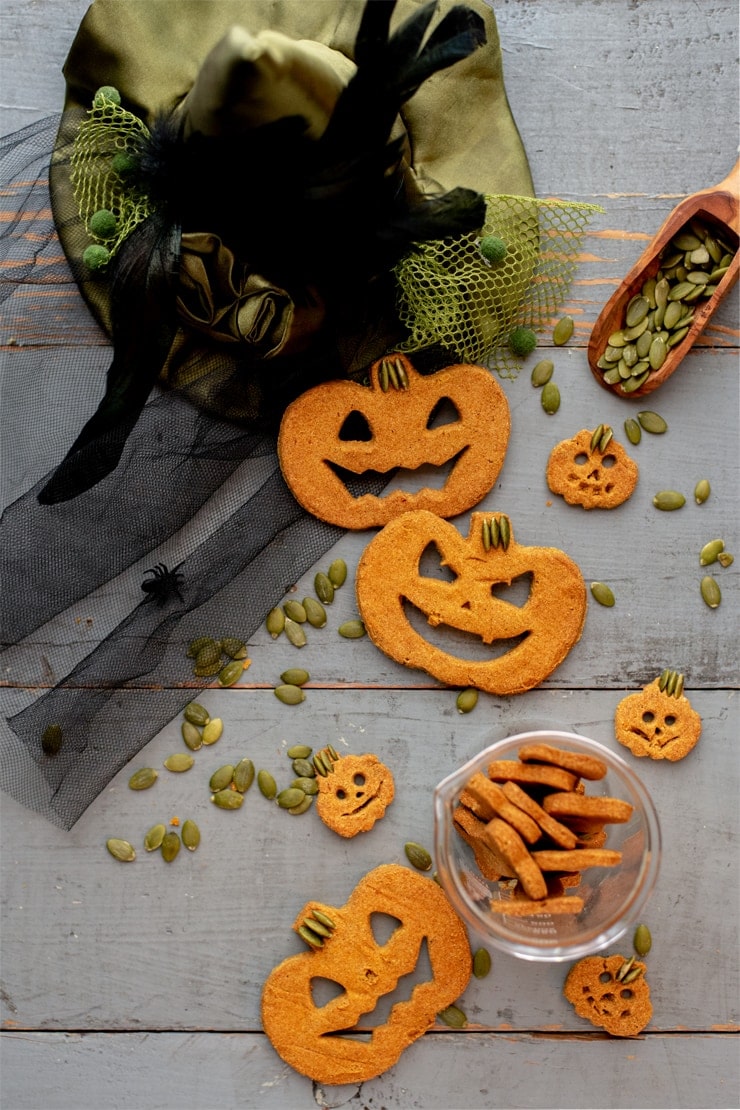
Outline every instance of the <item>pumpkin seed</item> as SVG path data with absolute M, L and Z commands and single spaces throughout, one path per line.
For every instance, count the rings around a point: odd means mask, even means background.
M 174 753 L 166 758 L 163 764 L 165 768 L 172 772 L 179 773 L 185 772 L 191 769 L 195 761 L 193 756 L 187 753 Z
M 343 622 L 339 627 L 338 630 L 339 635 L 345 638 L 352 639 L 362 638 L 366 633 L 364 622 L 359 619 L 354 619 Z
M 327 777 L 330 772 L 331 774 L 331 763 L 326 761 L 322 752 L 316 752 L 312 758 L 312 762 L 316 772 L 323 777 Z
M 632 982 L 642 975 L 644 969 L 640 966 L 635 966 L 623 977 L 622 982 L 624 986 Z
M 554 364 L 551 360 L 543 359 L 538 362 L 534 367 L 532 371 L 531 378 L 532 385 L 539 388 L 545 385 L 552 377 L 554 370 Z
M 233 660 L 221 669 L 218 673 L 218 682 L 221 687 L 228 687 L 233 686 L 243 674 L 244 668 L 241 660 Z
M 158 772 L 153 768 L 149 767 L 145 767 L 139 769 L 131 775 L 128 784 L 130 789 L 135 790 L 144 790 L 150 788 L 154 783 L 158 777 Z
M 290 668 L 283 672 L 280 677 L 283 684 L 300 687 L 304 685 L 310 678 L 309 674 L 306 670 L 299 668 Z M 310 755 L 311 750 L 309 747 L 308 751 Z
M 315 777 L 315 769 L 311 761 L 307 758 L 299 757 L 292 761 L 292 768 L 295 774 L 300 777 L 309 778 Z
M 642 428 L 646 431 L 653 434 L 664 434 L 667 430 L 668 426 L 664 418 L 657 413 L 649 410 L 644 410 L 637 413 L 637 418 Z
M 724 551 L 724 541 L 718 538 L 708 542 L 702 549 L 700 553 L 700 565 L 704 566 L 709 565 L 717 561 L 719 554 Z
M 484 522 L 484 526 L 487 530 L 490 540 L 490 545 L 495 548 L 499 547 L 501 540 L 501 531 L 499 523 L 499 519 L 494 517 Z M 485 530 L 484 532 L 484 548 L 485 546 Z
M 181 835 L 183 845 L 191 852 L 196 850 L 200 844 L 201 834 L 198 825 L 192 820 L 188 818 L 183 825 Z
M 554 327 L 552 335 L 553 343 L 557 346 L 562 346 L 571 338 L 574 328 L 574 319 L 570 316 L 565 314 Z
M 711 490 L 709 480 L 703 479 L 696 483 L 694 493 L 696 504 L 702 504 L 709 498 Z
M 323 912 L 315 908 L 312 912 L 311 916 L 331 930 L 336 929 L 336 923 L 327 915 Z
M 204 727 L 202 733 L 202 741 L 205 746 L 210 746 L 217 742 L 223 732 L 223 722 L 221 718 L 212 718 Z
M 252 760 L 248 758 L 244 758 L 234 767 L 233 783 L 237 791 L 244 794 L 249 790 L 254 780 L 255 774 L 255 769 Z
M 647 925 L 640 923 L 635 930 L 633 940 L 633 945 L 638 955 L 645 956 L 650 950 L 652 946 L 652 939 L 650 931 Z
M 498 520 L 500 542 L 500 546 L 505 550 L 507 550 L 509 546 L 511 537 L 510 522 L 508 516 L 502 513 Z
M 715 579 L 710 576 L 705 576 L 701 581 L 700 587 L 701 595 L 706 604 L 711 608 L 717 608 L 721 601 L 721 591 L 719 586 Z
M 560 406 L 560 395 L 558 387 L 553 381 L 549 381 L 542 389 L 541 400 L 541 404 L 544 411 L 549 415 L 556 413 Z
M 159 823 L 151 827 L 146 834 L 144 840 L 144 846 L 147 852 L 151 852 L 160 848 L 167 830 L 164 824 Z
M 386 360 L 386 364 L 388 376 L 390 383 L 395 390 L 399 390 L 401 387 L 395 363 L 389 360 Z
M 473 974 L 475 978 L 482 979 L 488 976 L 491 969 L 491 956 L 487 949 L 481 947 L 476 950 L 473 957 Z
M 721 552 L 718 556 L 718 561 L 723 568 L 729 567 L 734 561 L 734 557 L 731 553 L 727 552 Z
M 405 390 L 409 388 L 409 381 L 406 369 L 402 361 L 398 358 L 393 360 L 394 368 L 395 367 L 400 389 Z
M 284 704 L 293 706 L 302 703 L 305 699 L 305 692 L 298 686 L 290 684 L 284 684 L 274 688 L 274 693 L 277 699 Z
M 219 808 L 233 810 L 238 809 L 242 806 L 244 799 L 244 795 L 238 791 L 226 788 L 211 794 L 211 802 Z
M 313 948 L 319 948 L 323 947 L 324 941 L 314 930 L 303 924 L 296 930 L 301 938 Z
M 605 607 L 613 607 L 615 603 L 615 597 L 611 588 L 606 583 L 596 581 L 591 583 L 590 588 L 591 593 L 595 600 L 601 605 Z
M 677 491 L 669 490 L 665 491 L 661 491 L 653 497 L 653 502 L 654 506 L 663 511 L 670 511 L 680 509 L 685 503 L 685 498 L 683 494 Z
M 333 927 L 327 926 L 313 914 L 303 920 L 304 925 L 323 938 L 330 938 L 333 934 Z
M 632 956 L 625 960 L 616 973 L 615 977 L 616 981 L 621 982 L 626 974 L 631 970 L 635 962 L 635 957 Z
M 327 614 L 322 604 L 314 598 L 306 597 L 302 603 L 306 613 L 308 623 L 313 627 L 317 628 L 321 628 L 325 626 L 327 621 Z
M 484 519 L 482 523 L 481 531 L 483 547 L 485 551 L 490 550 L 491 544 L 491 535 L 490 520 Z
M 285 632 L 288 639 L 293 646 L 300 648 L 304 646 L 307 642 L 306 634 L 301 625 L 290 618 L 286 616 L 285 621 Z
M 280 791 L 277 795 L 275 800 L 280 808 L 289 809 L 300 804 L 305 796 L 302 790 L 294 787 L 287 787 Z
M 232 764 L 226 764 L 214 771 L 209 781 L 209 787 L 214 793 L 227 788 L 232 783 L 235 769 Z
M 305 623 L 307 619 L 307 615 L 304 606 L 294 598 L 285 602 L 283 606 L 286 617 L 300 624 Z
M 641 429 L 639 424 L 636 420 L 629 418 L 624 423 L 625 432 L 629 441 L 634 445 L 640 444 L 641 436 Z
M 221 647 L 223 652 L 230 658 L 236 660 L 242 660 L 247 658 L 248 652 L 246 644 L 242 640 L 233 637 L 229 637 L 221 640 Z
M 333 603 L 335 589 L 333 584 L 327 574 L 321 572 L 317 572 L 314 579 L 314 589 L 317 597 L 324 605 Z
M 61 748 L 63 741 L 63 732 L 61 726 L 57 724 L 50 724 L 43 731 L 41 741 L 42 752 L 48 756 L 55 756 Z
M 217 647 L 215 640 L 212 637 L 205 636 L 190 640 L 187 651 L 187 657 L 195 659 L 201 650 L 208 647 Z
M 456 707 L 459 713 L 466 714 L 472 711 L 477 704 L 479 696 L 478 690 L 471 687 L 463 690 L 458 693 L 456 700 Z
M 341 558 L 337 558 L 332 561 L 329 567 L 327 576 L 335 589 L 341 588 L 345 582 L 347 577 L 347 566 L 345 561 Z
M 164 860 L 169 863 L 173 861 L 177 856 L 180 850 L 181 842 L 178 833 L 173 830 L 171 830 L 166 833 L 161 845 L 161 853 Z
M 109 838 L 106 842 L 106 846 L 110 854 L 116 859 L 122 862 L 130 862 L 136 859 L 136 853 L 134 848 L 128 841 L 118 838 Z
M 293 806 L 287 807 L 287 811 L 292 815 L 301 815 L 309 809 L 313 803 L 313 798 L 314 797 L 304 794 L 302 801 Z M 292 787 L 289 789 L 297 789 L 299 788 Z
M 451 1028 L 460 1029 L 467 1027 L 467 1018 L 464 1012 L 457 1005 L 450 1005 L 436 1015 L 442 1023 Z
M 196 702 L 191 702 L 185 707 L 184 714 L 185 721 L 192 725 L 201 727 L 208 723 L 210 716 L 208 712 L 203 706 Z
M 265 798 L 270 799 L 276 798 L 277 790 L 277 786 L 274 778 L 267 770 L 260 770 L 257 775 L 257 779 L 258 787 Z
M 318 794 L 318 785 L 315 777 L 300 776 L 291 783 L 291 787 L 302 790 L 305 795 L 312 796 Z M 315 776 L 313 766 L 311 769 Z
M 590 451 L 593 453 L 596 449 L 604 433 L 605 427 L 603 424 L 599 424 L 592 434 L 590 442 Z
M 286 755 L 291 759 L 308 759 L 312 752 L 311 746 L 298 744 L 293 746 L 287 750 Z M 285 675 L 282 675 L 283 679 L 285 679 Z M 300 685 L 300 683 L 295 684 Z
M 666 340 L 660 336 L 656 336 L 652 340 L 648 354 L 648 358 L 650 366 L 653 370 L 658 370 L 664 363 L 667 353 Z
M 421 871 L 427 871 L 431 870 L 432 864 L 432 859 L 430 853 L 422 846 L 414 842 L 407 842 L 404 846 L 404 850 L 407 857 L 412 866 Z
M 282 633 L 285 625 L 285 614 L 281 607 L 274 607 L 268 614 L 266 620 L 266 627 L 272 638 L 275 639 Z
M 197 668 L 204 669 L 212 667 L 219 668 L 221 663 L 221 646 L 212 641 L 200 649 L 197 654 L 195 660 Z

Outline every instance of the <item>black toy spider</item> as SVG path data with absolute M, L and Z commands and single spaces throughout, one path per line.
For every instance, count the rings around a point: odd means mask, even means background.
M 171 571 L 163 562 L 145 572 L 154 576 L 150 579 L 145 579 L 141 585 L 141 589 L 150 596 L 145 599 L 145 603 L 154 599 L 161 608 L 172 596 L 176 596 L 181 602 L 185 601 L 179 589 L 184 580 L 184 576 L 176 569 Z

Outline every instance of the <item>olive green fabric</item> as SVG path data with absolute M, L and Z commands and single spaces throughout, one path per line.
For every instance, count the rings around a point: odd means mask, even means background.
M 83 293 L 104 329 L 111 332 L 107 282 L 88 273 L 79 260 L 89 239 L 78 214 L 69 179 L 69 152 L 77 129 L 99 86 L 112 85 L 120 91 L 125 106 L 149 124 L 157 114 L 177 108 L 192 86 L 205 57 L 233 24 L 255 33 L 268 27 L 295 38 L 321 42 L 350 59 L 363 7 L 363 0 L 95 0 L 80 26 L 64 68 L 67 87 L 65 108 L 51 169 L 53 211 L 62 244 Z M 506 97 L 499 40 L 493 9 L 482 0 L 467 0 L 484 19 L 487 43 L 467 58 L 429 78 L 402 111 L 413 175 L 423 193 L 466 186 L 480 192 L 533 196 L 533 186 L 526 155 Z M 187 379 L 186 360 L 200 341 L 196 332 L 180 336 L 177 345 L 179 365 L 169 377 L 172 385 Z M 393 27 L 420 6 L 420 0 L 399 0 L 393 19 Z M 369 347 L 361 337 L 356 346 L 370 360 L 383 348 L 382 334 Z M 452 6 L 453 0 L 441 0 L 436 20 Z

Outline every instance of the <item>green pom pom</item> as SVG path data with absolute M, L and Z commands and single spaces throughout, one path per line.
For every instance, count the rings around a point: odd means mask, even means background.
M 112 103 L 119 106 L 121 102 L 121 97 L 119 91 L 113 86 L 106 85 L 99 88 L 95 93 L 93 99 L 93 106 L 98 107 L 102 106 L 106 102 Z
M 100 238 L 108 239 L 114 236 L 117 230 L 117 220 L 112 211 L 102 209 L 95 212 L 91 217 L 89 221 L 89 229 L 92 234 Z
M 119 151 L 113 158 L 111 164 L 112 170 L 121 177 L 125 177 L 133 173 L 137 166 L 137 160 L 134 155 L 124 151 Z
M 493 235 L 489 235 L 482 238 L 480 242 L 480 250 L 484 258 L 493 263 L 501 262 L 507 253 L 507 245 L 500 237 Z
M 84 264 L 92 271 L 98 271 L 104 268 L 108 263 L 110 259 L 110 252 L 105 246 L 98 244 L 92 244 L 85 249 L 82 257 Z
M 513 329 L 509 337 L 509 347 L 513 354 L 518 357 L 523 358 L 530 354 L 537 346 L 537 338 L 533 331 L 523 326 L 520 326 Z

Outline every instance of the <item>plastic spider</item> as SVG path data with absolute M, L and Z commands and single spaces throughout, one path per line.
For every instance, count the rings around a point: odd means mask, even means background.
M 172 571 L 162 562 L 145 572 L 152 575 L 152 579 L 145 579 L 141 585 L 141 589 L 149 595 L 144 602 L 155 600 L 158 606 L 162 607 L 175 594 L 180 601 L 185 601 L 179 589 L 184 580 L 183 575 L 176 569 Z

